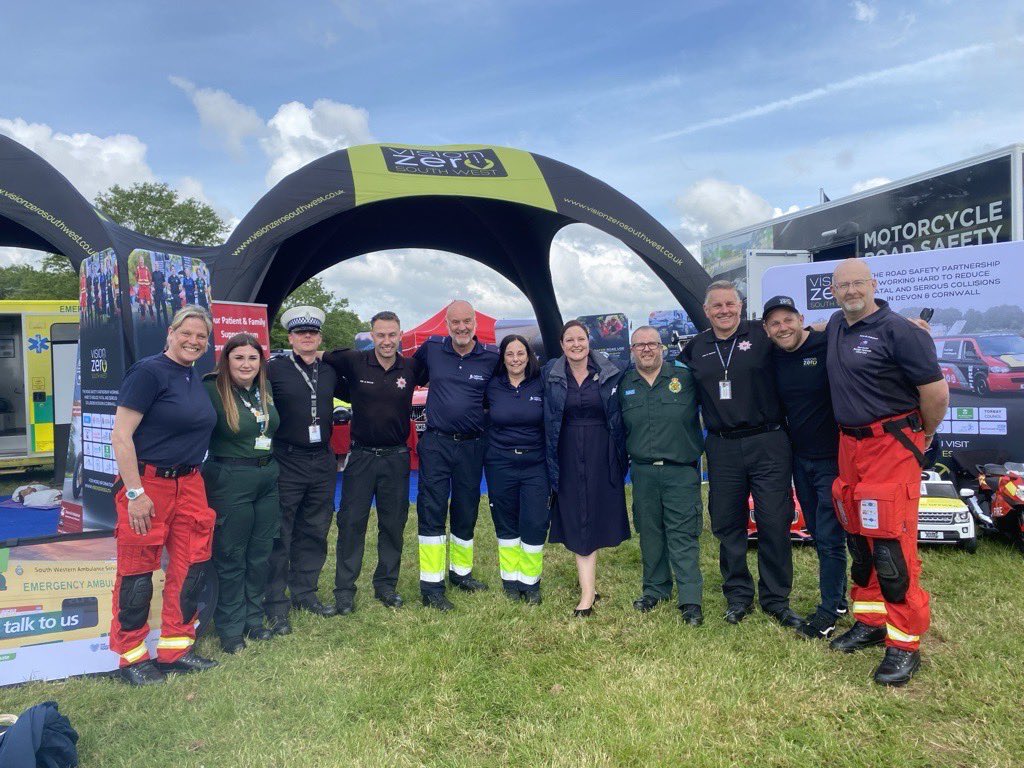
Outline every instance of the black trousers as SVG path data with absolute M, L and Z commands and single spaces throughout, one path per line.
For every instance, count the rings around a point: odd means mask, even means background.
M 327 448 L 305 449 L 282 444 L 274 446 L 274 455 L 280 465 L 279 490 L 281 510 L 281 526 L 271 554 L 264 609 L 269 618 L 287 617 L 290 602 L 300 602 L 316 595 L 318 580 L 326 559 L 328 534 L 334 511 L 333 503 L 337 469 L 335 454 Z
M 337 519 L 338 525 L 337 558 L 335 580 L 335 599 L 354 596 L 356 589 L 355 583 L 361 571 L 368 523 L 372 503 L 376 500 L 378 527 L 378 563 L 372 580 L 376 596 L 396 589 L 399 573 L 404 531 L 409 513 L 409 485 L 410 467 L 408 450 L 382 456 L 353 447 L 343 474 L 342 495 Z
M 748 496 L 753 495 L 758 536 L 757 554 L 759 602 L 763 610 L 773 612 L 788 608 L 793 576 L 791 543 L 789 531 L 794 513 L 791 486 L 791 449 L 787 435 L 782 430 L 738 439 L 728 439 L 709 434 L 706 443 L 709 484 L 709 509 L 712 531 L 720 543 L 720 566 L 725 597 L 729 605 L 744 606 L 754 601 L 754 585 L 747 563 L 748 542 L 747 538 Z

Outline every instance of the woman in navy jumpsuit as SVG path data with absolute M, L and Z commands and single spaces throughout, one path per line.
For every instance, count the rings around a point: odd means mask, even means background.
M 573 320 L 564 325 L 561 338 L 563 356 L 546 364 L 543 370 L 545 423 L 548 473 L 556 498 L 551 521 L 550 541 L 562 543 L 575 554 L 581 595 L 574 615 L 591 616 L 596 598 L 596 550 L 616 546 L 630 537 L 624 492 L 624 479 L 627 469 L 624 426 L 616 392 L 622 373 L 606 356 L 590 351 L 588 334 L 581 322 Z
M 549 519 L 549 490 L 543 440 L 543 385 L 539 375 L 540 367 L 525 338 L 511 334 L 502 340 L 497 369 L 488 384 L 486 397 L 489 410 L 488 444 L 484 464 L 490 505 L 498 540 L 500 573 L 505 594 L 514 599 L 524 599 L 531 604 L 539 604 L 544 545 L 547 535 Z

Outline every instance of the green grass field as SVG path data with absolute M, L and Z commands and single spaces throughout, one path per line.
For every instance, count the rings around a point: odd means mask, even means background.
M 294 615 L 295 633 L 230 657 L 221 653 L 215 638 L 204 638 L 198 650 L 220 660 L 222 667 L 201 675 L 179 677 L 157 689 L 133 690 L 112 679 L 84 679 L 0 689 L 0 712 L 16 713 L 34 703 L 55 699 L 79 731 L 82 766 L 96 766 L 567 766 L 1017 766 L 1024 758 L 1024 653 L 1024 559 L 996 542 L 983 542 L 975 557 L 951 549 L 924 552 L 924 583 L 932 596 L 932 629 L 923 642 L 924 667 L 908 689 L 883 691 L 869 678 L 882 651 L 849 656 L 830 653 L 824 643 L 805 642 L 757 613 L 737 628 L 724 623 L 715 541 L 704 531 L 705 626 L 685 627 L 670 604 L 642 617 L 630 607 L 639 590 L 640 558 L 636 539 L 599 556 L 599 603 L 590 621 L 570 618 L 577 598 L 573 557 L 558 545 L 547 548 L 542 607 L 511 603 L 500 593 L 494 529 L 485 511 L 477 528 L 477 575 L 492 585 L 489 593 L 453 596 L 457 611 L 444 616 L 418 605 L 414 514 L 408 526 L 400 589 L 408 605 L 394 612 L 373 601 L 368 576 L 376 555 L 364 571 L 354 615 L 329 619 Z M 812 550 L 795 552 L 794 607 L 803 614 L 815 605 L 816 560 Z M 320 595 L 329 599 L 333 569 L 333 546 Z

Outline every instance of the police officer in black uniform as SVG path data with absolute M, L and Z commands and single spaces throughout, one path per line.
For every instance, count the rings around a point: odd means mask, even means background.
M 270 361 L 268 373 L 281 423 L 273 441 L 274 456 L 280 465 L 279 489 L 282 518 L 279 535 L 272 550 L 264 608 L 272 630 L 278 634 L 290 634 L 289 603 L 320 616 L 334 616 L 337 608 L 322 604 L 317 595 L 317 585 L 327 554 L 327 534 L 331 524 L 336 476 L 336 458 L 330 447 L 333 401 L 337 380 L 335 370 L 318 359 L 317 352 L 322 340 L 321 329 L 325 316 L 319 308 L 301 305 L 284 312 L 280 321 L 287 330 L 291 351 Z
M 378 563 L 373 580 L 375 596 L 387 607 L 398 608 L 404 603 L 396 590 L 402 551 L 404 529 L 408 518 L 410 469 L 408 441 L 412 399 L 419 366 L 417 361 L 399 354 L 401 331 L 399 318 L 392 311 L 377 313 L 371 320 L 371 335 L 375 349 L 364 351 L 348 349 L 329 352 L 323 358 L 347 384 L 352 405 L 351 452 L 344 470 L 341 503 L 338 513 L 338 533 L 335 587 L 335 604 L 339 614 L 348 615 L 354 610 L 355 583 L 361 570 L 370 509 L 375 499 L 378 519 Z
M 772 345 L 761 324 L 742 320 L 743 300 L 729 281 L 714 281 L 707 289 L 703 308 L 713 327 L 697 335 L 684 349 L 679 358 L 693 370 L 708 436 L 706 444 L 709 482 L 709 511 L 713 533 L 720 541 L 720 566 L 727 605 L 725 620 L 736 625 L 753 610 L 754 584 L 746 561 L 747 547 L 748 496 L 753 494 L 758 532 L 759 601 L 764 612 L 785 627 L 796 628 L 804 622 L 789 606 L 793 570 L 789 530 L 794 512 L 791 488 L 791 448 L 782 426 L 784 417 L 773 374 Z

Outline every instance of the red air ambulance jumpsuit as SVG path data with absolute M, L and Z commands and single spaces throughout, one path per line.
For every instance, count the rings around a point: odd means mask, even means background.
M 929 595 L 919 586 L 920 564 L 917 552 L 918 505 L 924 442 L 917 387 L 943 380 L 930 335 L 890 310 L 885 301 L 876 300 L 879 309 L 850 326 L 839 311 L 829 320 L 827 365 L 835 414 L 840 427 L 839 476 L 832 487 L 836 511 L 847 534 L 852 560 L 851 568 L 853 612 L 856 620 L 870 627 L 886 627 L 886 645 L 916 652 L 929 623 Z

